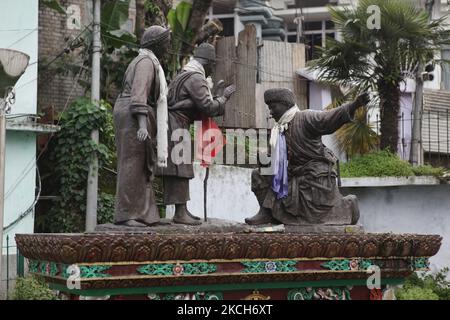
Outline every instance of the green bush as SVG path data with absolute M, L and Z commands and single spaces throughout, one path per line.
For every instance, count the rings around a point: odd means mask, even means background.
M 415 176 L 430 175 L 438 177 L 442 176 L 444 172 L 443 168 L 435 168 L 430 165 L 414 167 L 407 162 L 400 159 L 397 155 L 385 150 L 380 152 L 371 153 L 353 158 L 348 162 L 341 165 L 341 177 L 385 177 L 389 176 L 396 177 L 402 177 Z
M 439 298 L 431 289 L 427 289 L 418 287 L 411 287 L 413 288 L 404 289 L 400 289 L 396 294 L 397 299 L 400 300 L 439 300 Z
M 426 165 L 422 166 L 412 167 L 412 171 L 413 170 L 415 175 L 418 176 L 432 176 L 439 177 L 443 176 L 445 170 L 441 167 L 433 167 L 429 165 Z
M 434 274 L 430 273 L 420 276 L 416 273 L 407 278 L 402 289 L 397 289 L 395 294 L 398 300 L 450 300 L 450 283 L 447 279 L 449 268 L 445 268 Z
M 13 300 L 58 300 L 57 296 L 53 292 L 48 286 L 43 279 L 33 276 L 29 276 L 22 278 L 17 278 L 16 283 L 15 290 L 13 296 Z
M 395 177 L 408 176 L 414 176 L 414 172 L 411 165 L 407 162 L 399 159 L 398 156 L 388 151 L 379 151 L 379 152 L 367 154 L 363 156 L 356 157 L 347 163 L 342 164 L 341 169 L 341 177 L 362 177 L 367 176 L 372 177 L 395 176 Z

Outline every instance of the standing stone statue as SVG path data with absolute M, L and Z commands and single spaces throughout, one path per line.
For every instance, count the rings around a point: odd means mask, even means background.
M 129 65 L 124 76 L 122 91 L 117 100 L 114 107 L 114 122 L 118 157 L 117 161 L 118 171 L 114 223 L 133 227 L 154 225 L 160 222 L 159 213 L 156 204 L 152 182 L 154 167 L 157 161 L 164 165 L 165 159 L 160 157 L 160 152 L 156 153 L 157 124 L 156 117 L 158 113 L 158 122 L 162 123 L 162 130 L 158 132 L 158 142 L 160 132 L 164 133 L 164 110 L 167 118 L 167 101 L 165 97 L 167 86 L 164 73 L 159 61 L 167 53 L 170 43 L 170 30 L 159 26 L 152 26 L 145 31 L 142 37 L 139 54 Z M 162 135 L 162 139 L 167 139 L 167 133 Z
M 359 210 L 356 197 L 352 195 L 344 197 L 340 194 L 336 181 L 337 174 L 334 169 L 336 158 L 331 151 L 322 143 L 321 136 L 331 134 L 345 124 L 351 121 L 357 109 L 367 104 L 369 100 L 367 94 L 362 94 L 353 102 L 328 111 L 300 111 L 295 102 L 294 94 L 288 89 L 271 89 L 264 92 L 264 98 L 276 123 L 271 133 L 270 143 L 272 150 L 272 165 L 273 171 L 271 175 L 262 175 L 260 169 L 254 170 L 252 174 L 252 190 L 255 194 L 260 205 L 260 210 L 255 216 L 245 219 L 247 224 L 254 225 L 273 223 L 280 223 L 290 225 L 310 225 L 314 224 L 343 225 L 356 224 L 359 218 Z
M 207 43 L 203 43 L 194 50 L 194 57 L 175 78 L 169 85 L 168 101 L 169 109 L 169 138 L 174 130 L 179 129 L 189 130 L 190 126 L 197 120 L 201 120 L 205 116 L 211 117 L 223 115 L 225 104 L 235 90 L 235 85 L 227 86 L 221 96 L 217 97 L 213 97 L 207 79 L 212 73 L 216 59 L 215 54 L 215 47 Z M 188 211 L 186 204 L 190 198 L 189 191 L 189 180 L 194 177 L 193 166 L 191 162 L 187 163 L 175 164 L 169 156 L 167 167 L 168 168 L 157 168 L 157 175 L 163 176 L 164 198 L 164 204 L 168 205 L 175 204 L 175 213 L 173 219 L 174 223 L 193 225 L 197 225 L 201 224 L 200 218 L 193 215 Z M 176 143 L 169 140 L 169 155 Z

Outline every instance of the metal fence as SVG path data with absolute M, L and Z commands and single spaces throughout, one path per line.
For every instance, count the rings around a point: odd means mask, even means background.
M 20 253 L 16 245 L 10 245 L 10 239 L 8 234 L 6 237 L 6 246 L 3 247 L 2 254 L 6 249 L 6 254 L 3 258 L 3 262 L 5 267 L 2 275 L 1 284 L 1 291 L 5 290 L 3 296 L 7 298 L 10 296 L 12 289 L 12 285 L 17 278 L 18 277 L 24 277 L 25 273 L 25 261 L 24 257 Z M 13 271 L 15 266 L 16 272 Z
M 443 166 L 450 166 L 450 113 L 448 109 L 446 110 L 425 110 L 419 114 L 421 136 L 415 144 L 422 156 L 422 163 Z M 410 148 L 414 147 L 412 139 L 412 134 L 414 119 L 414 114 L 402 112 L 398 118 L 399 131 L 398 148 L 398 154 L 403 160 L 410 161 Z M 380 121 L 378 113 L 375 121 L 371 122 L 378 135 L 380 132 Z

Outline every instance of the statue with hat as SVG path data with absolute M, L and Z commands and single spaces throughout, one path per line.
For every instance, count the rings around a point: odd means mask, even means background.
M 129 65 L 125 73 L 122 86 L 122 90 L 114 106 L 114 121 L 117 151 L 118 155 L 117 162 L 117 184 L 114 223 L 132 227 L 149 226 L 160 223 L 159 213 L 156 204 L 152 182 L 155 164 L 162 167 L 167 166 L 167 86 L 165 74 L 160 61 L 166 54 L 170 45 L 170 30 L 159 26 L 150 26 L 144 33 L 141 39 L 139 54 Z
M 357 199 L 354 195 L 342 196 L 337 185 L 337 176 L 334 166 L 337 159 L 329 149 L 323 144 L 321 139 L 322 135 L 332 134 L 342 126 L 352 120 L 357 109 L 366 105 L 370 101 L 367 93 L 358 96 L 355 101 L 327 111 L 300 110 L 295 102 L 295 96 L 290 89 L 278 88 L 265 91 L 264 96 L 265 101 L 275 122 L 270 138 L 272 166 L 270 170 L 255 169 L 252 173 L 252 190 L 256 196 L 260 206 L 258 213 L 254 216 L 245 220 L 247 224 L 254 225 L 268 224 L 305 225 L 355 225 L 359 218 L 359 211 Z
M 202 43 L 195 49 L 193 58 L 186 64 L 182 70 L 172 81 L 169 86 L 168 96 L 169 124 L 169 137 L 171 137 L 173 132 L 178 129 L 183 129 L 188 131 L 190 127 L 196 120 L 201 120 L 204 116 L 211 117 L 219 116 L 224 114 L 224 108 L 227 101 L 235 91 L 235 86 L 231 85 L 225 88 L 220 96 L 213 96 L 211 92 L 212 86 L 208 78 L 212 74 L 216 59 L 215 51 L 215 47 L 208 43 Z M 174 223 L 193 225 L 197 225 L 201 224 L 200 218 L 193 215 L 187 208 L 187 202 L 190 198 L 189 191 L 189 180 L 195 177 L 191 161 L 176 163 L 169 157 L 167 163 L 167 167 L 161 167 L 157 168 L 157 175 L 163 176 L 164 202 L 165 205 L 175 205 L 175 213 L 173 219 Z M 176 142 L 169 140 L 168 153 L 171 154 Z

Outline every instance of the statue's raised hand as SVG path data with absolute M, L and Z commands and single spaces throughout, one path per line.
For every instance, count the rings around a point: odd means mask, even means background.
M 214 96 L 219 96 L 223 95 L 223 92 L 225 88 L 225 81 L 223 80 L 219 80 L 215 85 L 212 91 L 212 92 Z
M 231 96 L 236 90 L 236 87 L 233 83 L 232 85 L 226 87 L 223 93 L 223 96 L 228 100 Z
M 138 141 L 142 142 L 146 140 L 149 136 L 147 129 L 143 128 L 140 128 L 137 132 L 137 137 Z

